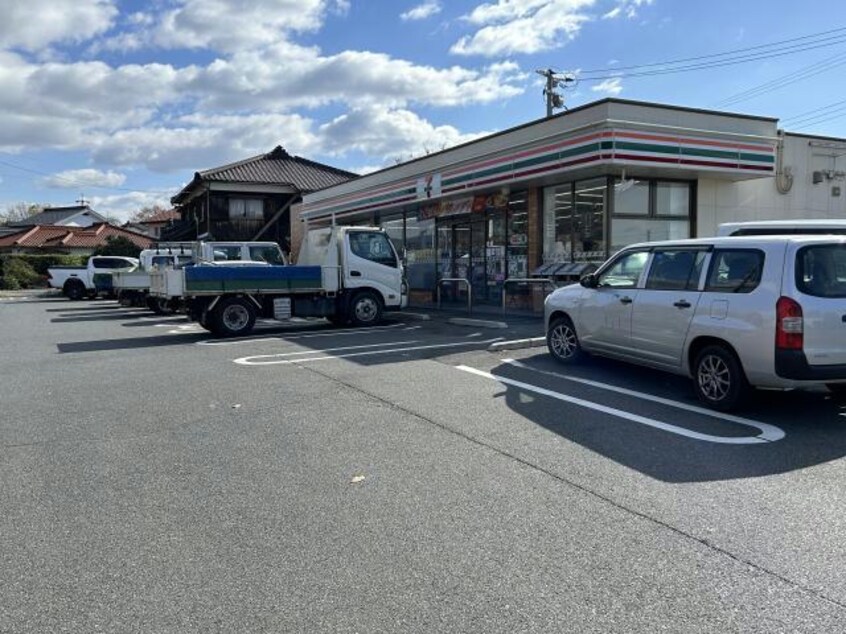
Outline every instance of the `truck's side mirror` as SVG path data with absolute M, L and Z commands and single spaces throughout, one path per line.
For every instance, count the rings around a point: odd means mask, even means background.
M 581 277 L 580 282 L 581 285 L 586 288 L 596 288 L 598 284 L 596 275 L 591 273 Z

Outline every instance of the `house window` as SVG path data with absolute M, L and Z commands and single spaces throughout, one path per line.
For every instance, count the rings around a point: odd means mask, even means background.
M 263 199 L 229 198 L 229 216 L 231 220 L 242 219 L 263 219 Z

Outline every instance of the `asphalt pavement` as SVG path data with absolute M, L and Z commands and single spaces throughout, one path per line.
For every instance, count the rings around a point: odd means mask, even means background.
M 846 494 L 846 409 L 825 394 L 761 393 L 732 417 L 700 409 L 686 379 L 595 358 L 574 369 L 555 365 L 542 348 L 489 352 L 491 343 L 542 335 L 540 321 L 508 320 L 508 328 L 485 328 L 397 315 L 375 329 L 333 328 L 324 322 L 262 323 L 251 337 L 218 341 L 182 316 L 160 317 L 111 302 L 17 297 L 0 302 L 0 632 L 840 632 L 846 630 L 846 546 L 842 540 Z

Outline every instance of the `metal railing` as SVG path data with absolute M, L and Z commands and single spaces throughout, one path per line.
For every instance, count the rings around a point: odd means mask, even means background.
M 554 289 L 558 287 L 553 280 L 549 278 L 542 278 L 538 277 L 536 278 L 511 278 L 505 279 L 502 283 L 502 312 L 505 313 L 506 309 L 507 289 L 509 284 L 515 283 L 522 284 L 529 284 L 536 283 L 549 284 Z
M 439 310 L 441 307 L 441 287 L 443 283 L 451 282 L 458 283 L 463 283 L 467 285 L 468 314 L 472 314 L 472 287 L 470 281 L 466 278 L 441 278 L 437 284 L 437 306 Z

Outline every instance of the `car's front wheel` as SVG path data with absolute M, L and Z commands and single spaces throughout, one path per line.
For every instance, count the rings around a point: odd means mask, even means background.
M 694 363 L 694 389 L 699 400 L 709 407 L 721 411 L 728 411 L 737 407 L 744 399 L 749 387 L 741 365 L 733 352 L 721 345 L 712 345 L 704 348 L 697 354 Z
M 546 337 L 548 350 L 555 360 L 564 364 L 572 364 L 580 362 L 584 355 L 574 326 L 570 318 L 565 316 L 554 319 L 548 329 Z

